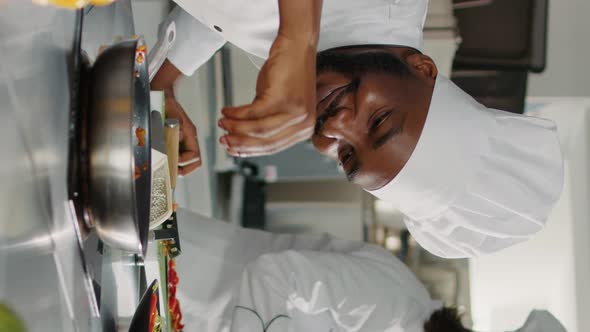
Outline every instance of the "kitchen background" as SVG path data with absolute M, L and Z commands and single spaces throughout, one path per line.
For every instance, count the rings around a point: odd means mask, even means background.
M 477 53 L 477 48 L 461 50 L 471 39 L 478 26 L 470 26 L 470 15 L 495 3 L 501 7 L 490 19 L 488 30 L 507 28 L 515 11 L 502 11 L 502 1 L 465 1 L 431 0 L 425 31 L 425 53 L 431 54 L 443 72 L 471 87 L 488 86 L 517 86 L 508 90 L 483 91 L 473 88 L 472 93 L 481 99 L 552 119 L 557 122 L 565 159 L 566 180 L 563 193 L 544 231 L 526 243 L 496 254 L 472 260 L 444 261 L 430 255 L 417 246 L 405 229 L 399 213 L 346 182 L 334 163 L 316 154 L 308 143 L 274 156 L 247 160 L 229 158 L 216 143 L 219 135 L 215 122 L 222 105 L 248 103 L 252 98 L 257 69 L 248 56 L 229 44 L 191 77 L 184 78 L 177 87 L 178 98 L 197 126 L 204 164 L 198 171 L 180 180 L 175 194 L 181 206 L 205 215 L 248 226 L 279 232 L 327 232 L 345 239 L 370 241 L 382 245 L 401 258 L 415 271 L 434 296 L 456 305 L 465 313 L 465 321 L 477 331 L 503 331 L 518 328 L 532 308 L 548 309 L 571 331 L 590 331 L 590 242 L 590 114 L 590 71 L 585 67 L 590 55 L 588 39 L 590 2 L 583 0 L 559 1 L 511 0 L 522 4 L 520 15 L 530 14 L 529 21 L 523 19 L 523 40 L 542 41 L 539 36 L 547 26 L 546 67 L 542 73 L 501 68 L 464 68 L 454 64 L 456 51 L 467 59 Z M 65 198 L 67 151 L 67 113 L 60 111 L 68 108 L 68 64 L 63 62 L 74 36 L 75 15 L 66 11 L 36 7 L 23 0 L 0 0 L 0 110 L 5 118 L 0 124 L 4 162 L 0 170 L 2 184 L 0 205 L 0 298 L 18 299 L 13 306 L 40 315 L 30 327 L 31 331 L 84 331 L 97 328 L 99 307 L 84 295 L 92 281 L 87 278 L 82 264 L 70 264 L 85 259 L 77 249 L 71 213 Z M 158 25 L 174 4 L 159 0 L 133 0 L 88 10 L 82 44 L 90 57 L 96 56 L 99 46 L 119 37 L 127 37 L 134 33 L 143 34 L 148 45 L 155 45 Z M 126 259 L 113 250 L 107 260 L 113 275 L 130 272 Z M 531 13 L 544 4 L 548 5 L 548 17 L 539 28 Z M 23 242 L 6 241 L 7 234 L 24 234 Z M 32 90 L 38 98 L 27 98 Z M 124 288 L 117 278 L 112 283 Z M 36 279 L 42 272 L 43 283 Z
M 590 71 L 580 67 L 590 56 L 590 44 L 585 42 L 590 26 L 583 13 L 590 13 L 590 3 L 579 1 L 550 1 L 548 10 L 546 67 L 543 73 L 526 73 L 528 84 L 525 95 L 512 97 L 509 92 L 506 97 L 526 100 L 525 111 L 557 121 L 565 157 L 566 180 L 563 194 L 552 215 L 545 230 L 531 241 L 499 253 L 474 260 L 442 261 L 415 247 L 410 238 L 409 245 L 415 252 L 405 254 L 406 260 L 435 295 L 461 307 L 475 331 L 507 331 L 521 326 L 529 311 L 534 308 L 546 308 L 558 317 L 569 331 L 585 331 L 590 329 L 590 317 L 586 314 L 590 307 L 590 257 L 590 183 Z M 333 163 L 316 154 L 310 145 L 304 144 L 275 156 L 251 160 L 259 166 L 260 177 L 265 181 L 266 229 L 283 232 L 327 232 L 343 238 L 376 241 L 400 255 L 404 230 L 400 215 L 382 202 L 377 202 L 356 187 L 348 184 Z M 230 44 L 205 67 L 179 85 L 179 98 L 197 124 L 201 143 L 207 146 L 207 161 L 201 169 L 182 180 L 186 207 L 224 219 L 240 213 L 224 211 L 221 207 L 241 208 L 243 200 L 243 195 L 255 195 L 256 191 L 239 190 L 232 192 L 223 186 L 239 183 L 238 179 L 232 180 L 235 163 L 215 143 L 219 134 L 215 126 L 215 116 L 223 103 L 244 104 L 252 100 L 257 69 L 246 55 Z M 450 73 L 454 53 L 460 38 L 455 16 L 447 1 L 431 0 L 425 31 L 426 54 L 432 54 L 436 62 L 446 64 L 440 71 Z M 496 16 L 495 22 L 498 29 L 505 23 L 505 16 Z M 217 89 L 205 96 L 201 92 L 212 85 Z M 202 94 L 195 97 L 195 90 Z M 148 8 L 150 2 L 142 2 Z

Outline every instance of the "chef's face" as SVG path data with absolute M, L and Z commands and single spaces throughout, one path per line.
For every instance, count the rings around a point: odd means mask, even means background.
M 436 67 L 430 58 L 416 52 L 411 52 L 402 59 L 392 52 L 384 51 L 364 51 L 357 49 L 352 51 L 340 50 L 324 52 L 318 55 L 318 73 L 316 86 L 317 96 L 317 118 L 313 141 L 314 145 L 319 152 L 339 161 L 349 180 L 368 190 L 375 190 L 381 188 L 397 175 L 411 155 L 419 139 L 428 111 L 437 72 Z

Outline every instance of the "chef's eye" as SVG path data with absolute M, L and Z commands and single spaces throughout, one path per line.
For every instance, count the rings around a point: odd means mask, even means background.
M 389 117 L 391 114 L 391 112 L 385 112 L 374 118 L 373 120 L 370 127 L 370 131 L 372 132 L 379 128 Z
M 343 165 L 347 164 L 347 163 L 353 156 L 353 151 L 350 149 L 346 149 L 342 154 L 341 158 L 341 162 Z

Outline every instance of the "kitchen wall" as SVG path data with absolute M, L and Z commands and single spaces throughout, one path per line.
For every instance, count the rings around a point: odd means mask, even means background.
M 357 241 L 363 241 L 363 208 L 362 199 L 363 191 L 358 187 L 342 180 L 338 181 L 296 182 L 272 183 L 267 186 L 268 201 L 267 206 L 267 224 L 270 231 L 287 233 L 329 233 L 339 238 Z
M 539 74 L 530 74 L 529 79 L 529 88 L 528 95 L 533 96 L 590 96 L 590 72 L 588 68 L 588 62 L 590 58 L 590 46 L 588 34 L 590 30 L 590 21 L 588 17 L 590 10 L 590 1 L 584 0 L 569 0 L 565 1 L 558 0 L 549 2 L 550 10 L 548 41 L 548 59 L 546 72 Z
M 529 107 L 531 114 L 549 118 L 556 121 L 565 160 L 565 179 L 562 196 L 550 216 L 545 229 L 531 240 L 493 255 L 486 256 L 471 260 L 472 312 L 476 331 L 502 331 L 513 330 L 521 325 L 531 309 L 548 309 L 561 321 L 570 332 L 590 330 L 590 318 L 587 313 L 590 308 L 590 261 L 589 257 L 590 245 L 588 238 L 590 234 L 590 209 L 588 205 L 590 198 L 590 180 L 588 172 L 590 165 L 590 99 L 552 99 L 543 98 L 529 100 Z
M 198 133 L 198 137 L 201 150 L 202 166 L 198 170 L 187 176 L 179 178 L 177 185 L 176 195 L 179 205 L 210 217 L 213 216 L 213 194 L 211 178 L 214 174 L 211 169 L 212 164 L 210 159 L 211 155 L 209 147 L 212 139 L 209 115 L 209 108 L 215 105 L 213 96 L 208 85 L 211 68 L 206 66 L 200 69 L 193 76 L 182 79 L 177 86 L 177 98 L 197 127 Z

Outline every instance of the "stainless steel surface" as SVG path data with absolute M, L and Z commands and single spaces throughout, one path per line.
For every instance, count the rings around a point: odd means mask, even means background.
M 141 38 L 118 43 L 108 48 L 98 57 L 91 69 L 88 107 L 89 117 L 89 186 L 90 196 L 89 201 L 93 222 L 99 236 L 105 243 L 117 248 L 139 254 L 145 254 L 149 223 L 149 215 L 151 164 L 149 109 L 149 86 L 146 53 L 138 50 L 145 47 Z M 143 145 L 135 132 L 139 130 L 143 131 Z M 134 169 L 140 171 L 140 176 L 135 180 Z
M 151 112 L 151 136 L 152 148 L 166 155 L 166 150 L 164 134 L 164 130 L 162 122 L 162 117 L 160 112 L 153 110 Z
M 72 72 L 71 60 L 77 12 L 34 6 L 31 1 L 9 0 L 0 2 L 0 113 L 2 117 L 0 128 L 1 153 L 5 157 L 0 168 L 0 286 L 0 302 L 6 303 L 22 317 L 29 331 L 88 331 L 99 322 L 91 306 L 74 220 L 67 201 L 66 175 L 70 101 L 70 88 Z
M 93 62 L 97 57 L 101 46 L 110 45 L 117 40 L 127 39 L 131 37 L 135 34 L 133 20 L 133 12 L 130 0 L 119 0 L 109 6 L 101 7 L 94 7 L 86 12 L 84 19 L 84 24 L 82 46 L 83 49 L 90 58 Z
M 134 313 L 139 302 L 140 290 L 140 272 L 139 264 L 143 264 L 133 255 L 113 249 L 105 247 L 103 253 L 106 264 L 103 264 L 103 268 L 101 276 L 101 312 L 102 322 L 105 327 L 116 326 L 117 331 L 127 331 Z
M 5 158 L 0 169 L 0 279 L 0 301 L 14 309 L 23 319 L 29 331 L 111 331 L 133 313 L 139 292 L 138 277 L 140 270 L 137 259 L 114 249 L 107 249 L 101 257 L 96 256 L 96 238 L 93 232 L 81 248 L 78 240 L 79 230 L 68 199 L 67 177 L 69 120 L 74 77 L 72 58 L 77 12 L 33 5 L 31 1 L 13 0 L 1 0 L 0 5 L 0 124 L 0 151 Z M 84 22 L 92 32 L 85 31 L 83 44 L 91 48 L 119 35 L 128 37 L 134 32 L 129 0 L 118 0 L 113 6 L 93 8 Z M 94 294 L 91 278 L 102 279 L 102 297 L 99 309 Z M 99 310 L 113 313 L 111 322 L 99 316 Z M 105 326 L 103 320 L 111 325 Z
M 141 291 L 139 282 L 141 271 L 141 263 L 135 256 L 117 249 L 104 247 L 94 275 L 101 285 L 100 293 L 101 331 L 126 331 L 137 304 Z M 129 38 L 135 33 L 134 28 L 132 7 L 129 0 L 118 0 L 114 4 L 104 7 L 94 7 L 84 18 L 82 46 L 85 53 L 89 55 L 91 60 L 96 58 L 100 46 L 109 45 L 115 40 L 121 38 Z

